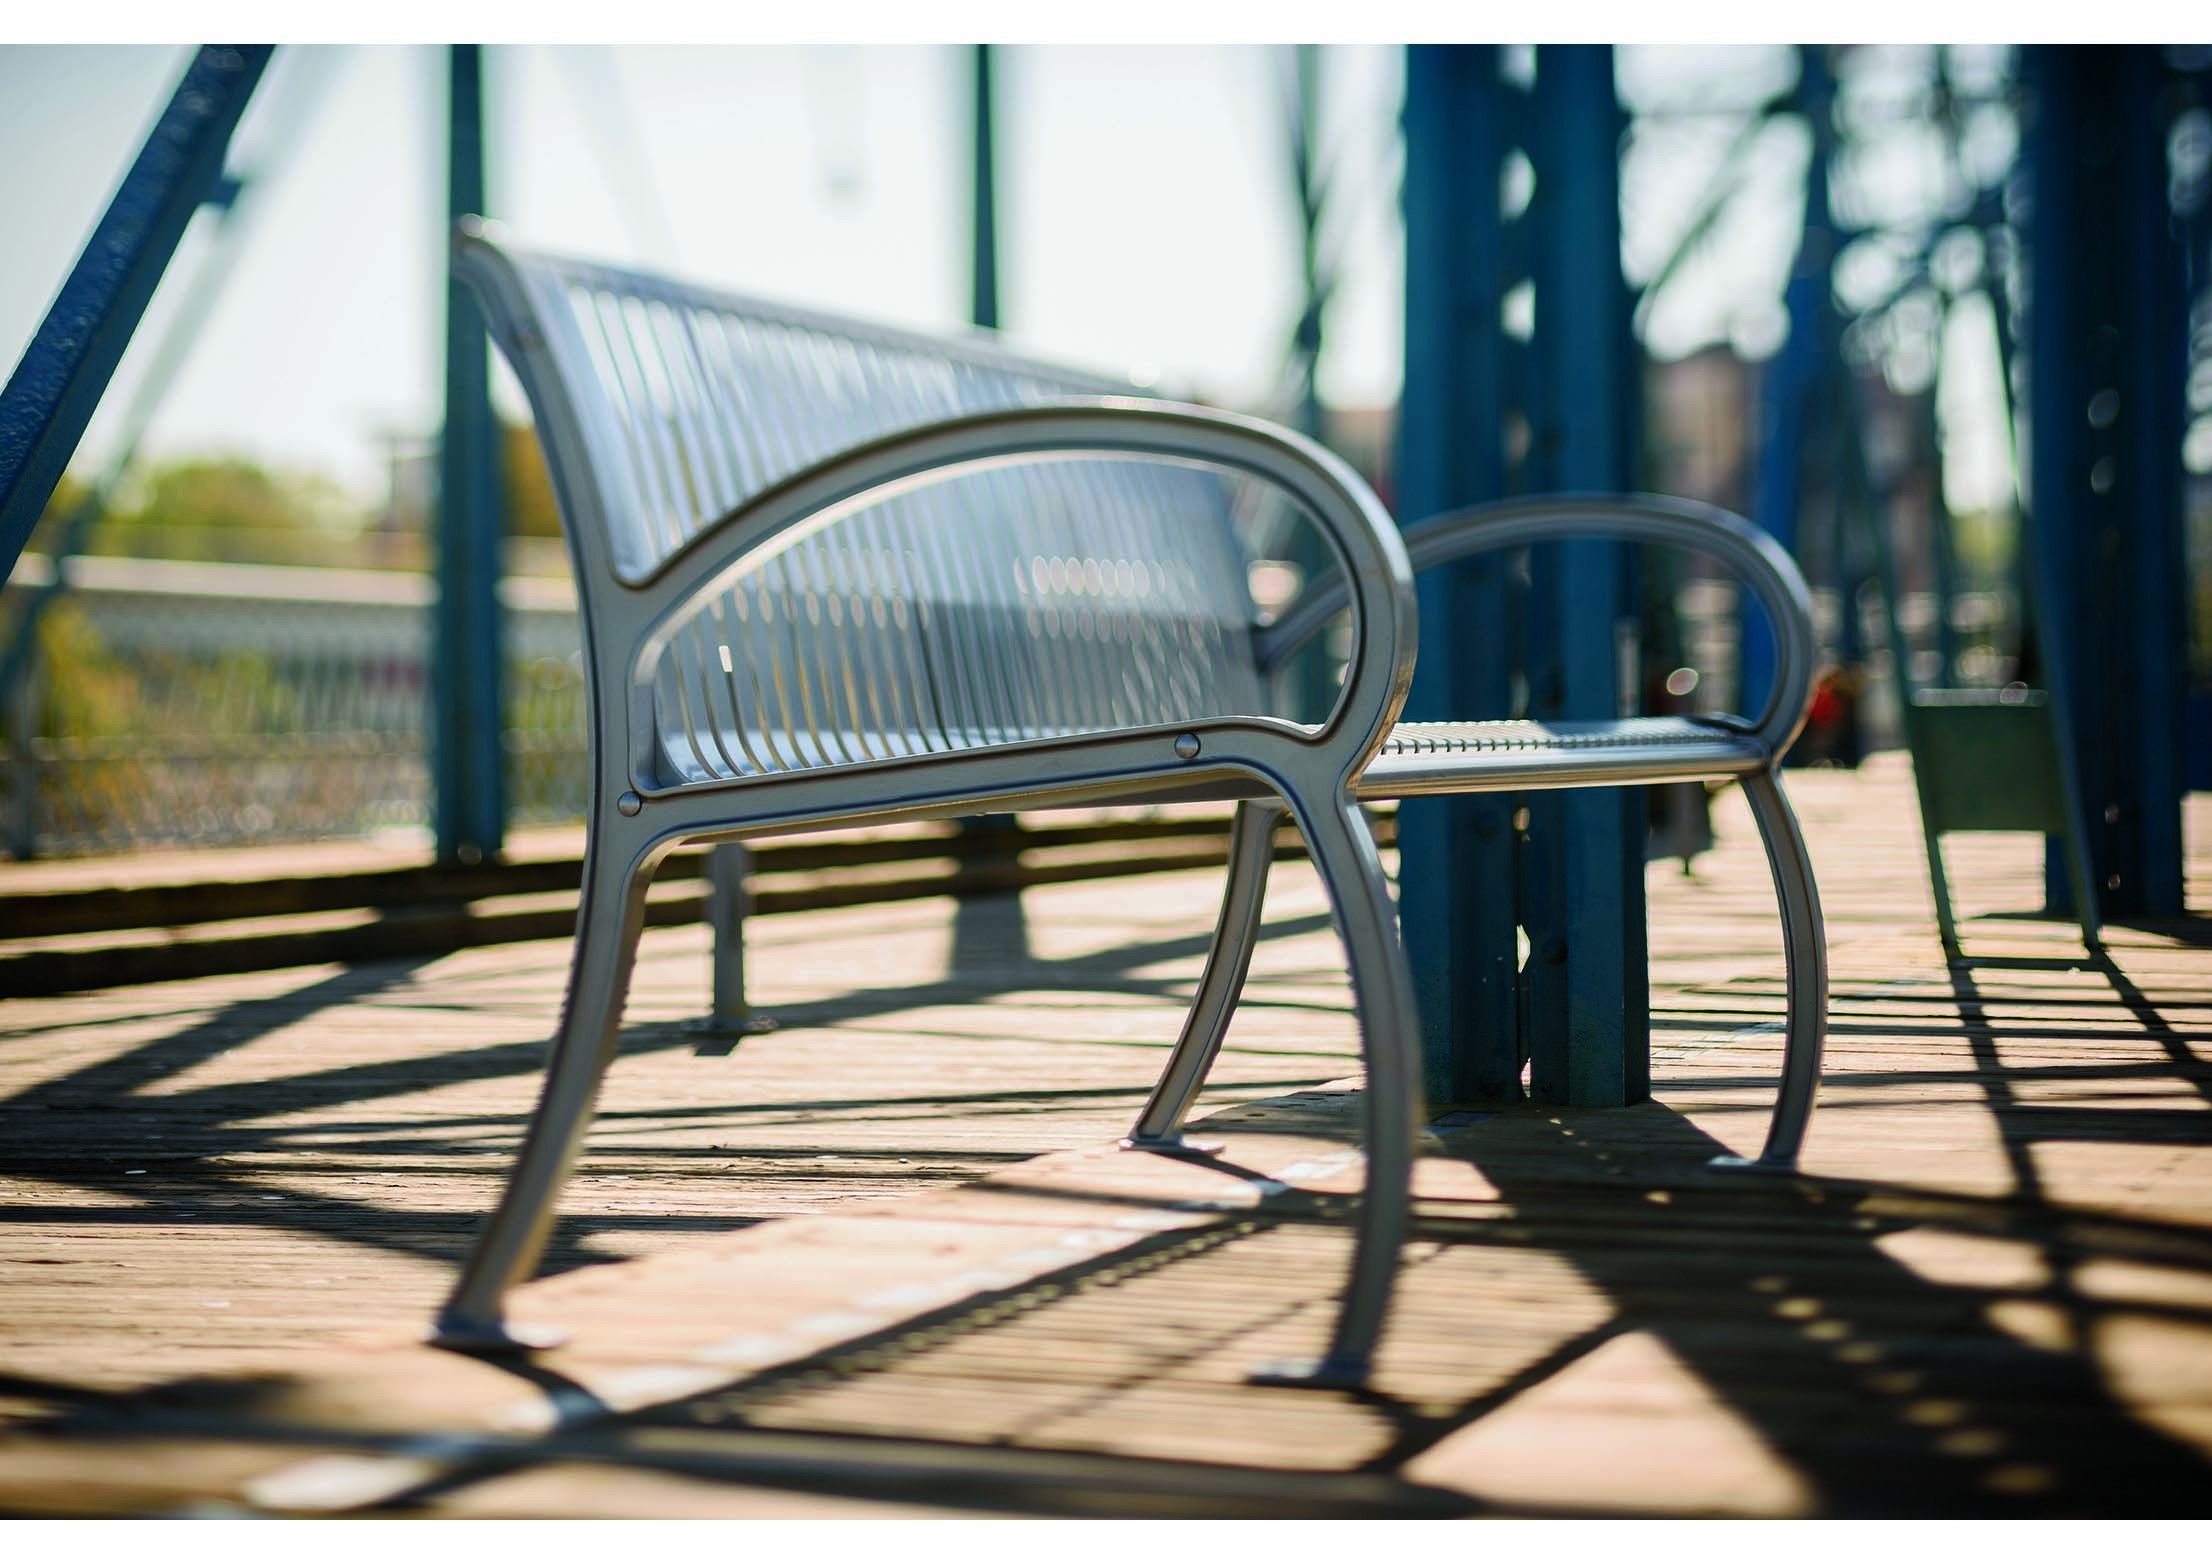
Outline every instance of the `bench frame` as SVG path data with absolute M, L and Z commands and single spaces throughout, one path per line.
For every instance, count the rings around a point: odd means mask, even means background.
M 1790 951 L 1790 1021 L 1780 1103 L 1758 1167 L 1791 1167 L 1811 1107 L 1825 1006 L 1825 962 L 1809 860 L 1772 768 L 1803 719 L 1812 648 L 1804 583 L 1776 545 L 1735 517 L 1670 500 L 1541 502 L 1461 513 L 1400 534 L 1378 499 L 1346 464 L 1311 441 L 1260 420 L 1133 398 L 1100 398 L 955 417 L 854 446 L 761 490 L 633 580 L 612 568 L 585 436 L 519 269 L 476 226 L 457 236 L 457 270 L 482 296 L 493 333 L 530 394 L 577 566 L 587 669 L 591 804 L 578 931 L 564 1006 L 541 1093 L 507 1184 L 435 1325 L 434 1340 L 462 1350 L 501 1353 L 547 1346 L 559 1338 L 510 1324 L 504 1297 L 535 1270 L 611 1061 L 653 871 L 672 848 L 818 828 L 1024 810 L 1205 800 L 1237 803 L 1227 895 L 1196 1003 L 1130 1145 L 1189 1155 L 1180 1124 L 1218 1048 L 1249 964 L 1273 832 L 1283 816 L 1295 820 L 1325 886 L 1348 960 L 1367 1078 L 1363 1101 L 1367 1173 L 1349 1276 L 1329 1349 L 1320 1359 L 1261 1370 L 1266 1382 L 1340 1386 L 1364 1382 L 1385 1317 L 1410 1213 L 1410 1186 L 1420 1111 L 1418 1035 L 1410 978 L 1381 861 L 1360 804 L 1363 775 L 1390 735 L 1409 689 L 1416 655 L 1414 571 L 1482 548 L 1597 534 L 1680 544 L 1729 558 L 1769 608 L 1786 668 L 1760 721 L 1733 727 L 1748 758 L 1714 773 L 1743 776 L 1775 867 Z M 1313 591 L 1256 643 L 1264 672 L 1348 609 L 1353 646 L 1336 706 L 1318 728 L 1267 717 L 1222 717 L 670 786 L 658 764 L 654 669 L 688 608 L 811 532 L 919 485 L 1021 463 L 1106 457 L 1195 463 L 1269 482 L 1300 505 L 1343 571 L 1333 587 Z M 1648 779 L 1631 756 L 1618 768 L 1424 782 L 1420 791 L 1614 785 Z
M 1772 537 L 1730 513 L 1695 502 L 1661 496 L 1561 495 L 1490 503 L 1440 515 L 1406 529 L 1407 550 L 1416 573 L 1496 550 L 1581 538 L 1677 546 L 1721 559 L 1756 597 L 1775 632 L 1775 671 L 1766 703 L 1757 720 L 1703 719 L 1756 740 L 1762 763 L 1736 774 L 1752 808 L 1774 879 L 1783 925 L 1786 981 L 1785 1058 L 1777 1105 L 1757 1158 L 1718 1157 L 1715 1167 L 1793 1171 L 1811 1117 L 1825 1037 L 1828 981 L 1824 924 L 1809 852 L 1779 780 L 1780 761 L 1806 721 L 1816 664 L 1809 593 L 1793 561 Z M 1173 1056 L 1124 1145 L 1131 1149 L 1209 1154 L 1219 1148 L 1185 1142 L 1181 1127 L 1220 1047 L 1249 967 L 1282 808 L 1266 802 L 1244 802 L 1232 826 L 1224 902 L 1195 1001 Z M 1659 759 L 1622 747 L 1617 774 L 1521 772 L 1492 786 L 1446 777 L 1390 790 L 1398 796 L 1634 784 L 1639 767 Z M 1347 604 L 1341 582 L 1326 582 L 1296 601 L 1262 636 L 1262 665 L 1278 665 L 1307 645 Z

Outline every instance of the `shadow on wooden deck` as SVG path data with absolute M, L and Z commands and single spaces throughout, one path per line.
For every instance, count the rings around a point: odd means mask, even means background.
M 2174 1224 L 2089 1217 L 1914 1188 L 1817 1179 L 1744 1181 L 1705 1168 L 1722 1145 L 1662 1106 L 1602 1115 L 1516 1110 L 1446 1136 L 1433 1164 L 1464 1164 L 1496 1199 L 1425 1199 L 1389 1360 L 1373 1392 L 1339 1396 L 1251 1389 L 1218 1371 L 1326 1298 L 1314 1284 L 1342 1249 L 1345 1200 L 1293 1194 L 913 1316 L 765 1371 L 623 1412 L 555 1369 L 522 1364 L 501 1371 L 557 1409 L 558 1427 L 536 1435 L 389 1434 L 298 1420 L 294 1386 L 186 1381 L 138 1398 L 90 1396 L 23 1434 L 71 1442 L 217 1439 L 351 1453 L 247 1490 L 270 1507 L 446 1513 L 471 1490 L 556 1465 L 657 1474 L 767 1491 L 1033 1514 L 1371 1516 L 1500 1513 L 1644 1514 L 1680 1505 L 1606 1500 L 1619 1474 L 1597 1476 L 1588 1502 L 1484 1499 L 1465 1482 L 1534 1424 L 1506 1416 L 1598 1352 L 1639 1340 L 1693 1375 L 1717 1414 L 1758 1446 L 1750 1466 L 1785 1468 L 1801 1489 L 1786 1509 L 1841 1515 L 2201 1514 L 2212 1486 L 2212 1460 L 2146 1423 L 2114 1395 L 2087 1347 L 2107 1320 L 2145 1312 L 2075 1284 L 2098 1261 L 2151 1262 L 2212 1279 L 2212 1233 Z M 2040 1277 L 1941 1284 L 1887 1254 L 1880 1240 L 1901 1231 L 2021 1245 Z M 1536 1415 L 1596 1441 L 1585 1459 L 1602 1464 L 1616 1423 L 1670 1410 L 1603 1404 Z M 1271 1129 L 1289 1112 L 1312 1134 L 1338 1103 L 1310 1098 L 1270 1106 Z M 1712 1489 L 1716 1472 L 1641 1471 L 1631 1487 Z M 2049 1327 L 2042 1342 L 1990 1322 L 2000 1309 L 2033 1310 Z M 2174 1302 L 2151 1312 L 2197 1328 L 2212 1327 L 2212 1307 Z M 1036 1185 L 1041 1200 L 1144 1204 L 1144 1200 Z M 1712 1454 L 1694 1437 L 1680 1453 L 1693 1466 Z M 1002 1194 L 1025 1190 L 1018 1173 L 994 1181 Z M 1246 1114 L 1209 1125 L 1233 1134 Z
M 646 1198 L 566 1218 L 533 1304 L 578 1324 L 578 1349 L 503 1369 L 382 1336 L 326 1345 L 279 1372 L 173 1373 L 137 1392 L 0 1365 L 0 1397 L 43 1408 L 0 1436 L 0 1508 L 85 1513 L 621 1514 L 919 1510 L 1062 1515 L 2203 1515 L 2212 1487 L 2212 984 L 2203 980 L 2204 920 L 2115 934 L 2112 954 L 2088 957 L 2051 926 L 1976 919 L 1970 961 L 1947 967 L 1893 889 L 1915 846 L 1893 819 L 1858 836 L 1849 866 L 1823 866 L 1839 907 L 1832 1063 L 1805 1177 L 1746 1178 L 1706 1166 L 1756 1136 L 1775 1071 L 1780 991 L 1753 920 L 1769 917 L 1754 876 L 1724 853 L 1703 884 L 1668 887 L 1687 944 L 1654 986 L 1662 1101 L 1611 1112 L 1522 1107 L 1445 1116 L 1421 1168 L 1417 1230 L 1375 1386 L 1360 1395 L 1250 1387 L 1247 1368 L 1318 1344 L 1349 1247 L 1354 1094 L 1311 1088 L 1344 1070 L 1345 1010 L 1311 901 L 1270 923 L 1269 960 L 1238 1033 L 1246 1104 L 1209 1119 L 1231 1149 L 1213 1165 L 1115 1155 L 1086 1127 L 1048 1155 L 1010 1130 L 1054 1109 L 1116 1117 L 1139 1101 L 1199 954 L 1209 883 L 1194 880 L 1167 921 L 1068 950 L 1061 927 L 1012 905 L 966 907 L 939 970 L 885 964 L 881 987 L 819 989 L 778 1004 L 791 1034 L 853 1050 L 823 1075 L 870 1086 L 825 1094 L 791 1064 L 776 1095 L 740 1104 L 710 1084 L 641 1104 L 617 1091 L 603 1120 Z M 506 958 L 479 957 L 468 987 L 392 963 L 136 1020 L 158 1033 L 36 1077 L 0 1104 L 6 1172 L 85 1193 L 6 1209 L 12 1229 L 285 1230 L 428 1265 L 456 1258 L 516 1127 L 512 1103 L 473 1094 L 535 1073 L 547 984 L 508 996 Z M 496 1013 L 503 1035 L 223 1079 L 204 1074 L 221 1057 L 317 1018 L 381 1008 L 417 1027 Z M 904 1198 L 755 1224 L 726 1198 L 761 1175 L 808 1177 L 764 1124 L 820 1146 L 825 1127 L 892 1120 L 890 1133 L 837 1145 L 841 1178 L 868 1166 Z M 396 1137 L 395 1188 L 462 1177 L 443 1205 L 304 1189 L 284 1158 Z M 676 1005 L 650 998 L 624 1062 L 663 1071 L 699 1056 Z M 609 1231 L 677 1234 L 652 1257 L 609 1267 Z M 704 1208 L 672 1194 L 693 1174 L 737 1173 Z M 173 1170 L 152 1184 L 97 1148 L 134 1137 L 133 1162 Z M 950 1005 L 989 1007 L 958 1036 L 928 1018 Z M 368 1111 L 368 1105 L 429 1092 L 439 1112 Z M 1077 1056 L 1097 1062 L 1084 1081 L 1041 1084 Z M 993 1075 L 1034 1054 L 1048 1064 L 1038 1080 Z M 926 1048 L 936 1073 L 900 1079 Z

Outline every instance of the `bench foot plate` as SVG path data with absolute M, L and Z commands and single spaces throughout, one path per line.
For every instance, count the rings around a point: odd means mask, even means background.
M 1192 1140 L 1179 1136 L 1157 1139 L 1131 1136 L 1123 1138 L 1118 1144 L 1123 1151 L 1147 1152 L 1165 1156 L 1196 1160 L 1206 1160 L 1219 1156 L 1226 1148 L 1225 1142 Z
M 567 1334 L 553 1327 L 520 1325 L 500 1319 L 484 1320 L 447 1311 L 439 1316 L 428 1338 L 430 1345 L 457 1352 L 480 1356 L 516 1356 L 553 1349 L 567 1342 Z
M 1246 1384 L 1265 1387 L 1340 1390 L 1360 1390 L 1367 1386 L 1371 1365 L 1365 1357 L 1352 1357 L 1333 1354 L 1325 1357 L 1281 1360 L 1263 1364 L 1246 1376 Z
M 1705 1165 L 1713 1170 L 1746 1172 L 1776 1175 L 1794 1176 L 1798 1171 L 1794 1160 L 1770 1160 L 1728 1154 L 1712 1157 Z
M 685 1030 L 693 1034 L 719 1038 L 732 1038 L 761 1035 L 777 1030 L 779 1023 L 775 1017 L 761 1014 L 749 1014 L 733 1021 L 719 1021 L 712 1018 L 700 1018 L 685 1023 Z

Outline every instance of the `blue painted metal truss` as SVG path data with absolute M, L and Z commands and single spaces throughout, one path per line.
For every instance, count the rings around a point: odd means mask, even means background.
M 489 339 L 476 297 L 448 269 L 444 420 L 441 448 L 438 542 L 439 593 L 434 622 L 434 684 L 432 704 L 433 822 L 438 857 L 445 861 L 475 862 L 498 855 L 503 845 L 508 789 L 502 661 L 504 635 L 498 589 L 503 566 L 500 433 L 489 399 Z M 469 45 L 450 50 L 448 210 L 453 219 L 486 212 L 481 47 Z
M 2030 50 L 2026 68 L 2036 110 L 2027 150 L 2033 195 L 2027 337 L 2030 420 L 2028 505 L 2042 655 L 2058 705 L 2061 743 L 2074 769 L 2094 887 L 2107 917 L 2178 915 L 2183 909 L 2181 830 L 2184 630 L 2181 449 L 2188 332 L 2183 235 L 2169 188 L 2167 139 L 2181 95 L 2173 68 L 2156 49 L 2047 47 Z M 2072 907 L 2062 852 L 2046 856 L 2048 899 L 2055 911 Z
M 1630 488 L 1637 421 L 1629 304 L 1619 265 L 1618 152 L 1623 126 L 1608 48 L 1541 48 L 1532 85 L 1508 80 L 1498 48 L 1412 48 L 1406 98 L 1406 374 L 1400 425 L 1399 512 L 1409 523 L 1444 509 L 1513 493 Z M 1426 1089 L 1432 1102 L 1512 1099 L 1527 1089 L 1540 1100 L 1611 1106 L 1647 1096 L 1649 1028 L 1642 883 L 1645 833 L 1643 794 L 1624 790 L 1589 796 L 1538 795 L 1406 801 L 1400 815 L 1402 920 L 1424 1025 Z M 1455 626 L 1420 663 L 1406 716 L 1416 719 L 1617 717 L 1636 693 L 1619 688 L 1623 628 L 1634 626 L 1634 562 L 1618 545 L 1577 543 L 1430 572 L 1420 584 L 1423 621 Z M 1534 169 L 1536 197 L 1509 213 L 1503 195 L 1517 150 Z M 1508 297 L 1528 286 L 1534 315 L 1525 336 L 1503 322 Z
M 108 385 L 192 216 L 202 205 L 229 195 L 222 170 L 230 138 L 273 52 L 271 46 L 207 46 L 200 48 L 118 189 L 0 396 L 0 565 L 11 573 Z

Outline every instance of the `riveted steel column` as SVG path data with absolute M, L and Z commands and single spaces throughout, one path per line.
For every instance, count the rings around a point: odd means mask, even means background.
M 1528 149 L 1537 176 L 1530 211 L 1535 313 L 1522 406 L 1531 426 L 1525 485 L 1530 492 L 1621 491 L 1632 488 L 1632 433 L 1637 411 L 1629 299 L 1620 267 L 1619 146 L 1626 125 L 1615 91 L 1612 50 L 1602 45 L 1539 48 Z M 1649 1023 L 1643 880 L 1647 809 L 1641 788 L 1532 793 L 1522 854 L 1523 922 L 1529 941 L 1525 1026 L 1532 1096 L 1545 1101 L 1612 1107 L 1643 1099 L 1649 1092 Z M 1623 690 L 1623 664 L 1637 662 L 1633 552 L 1616 542 L 1578 541 L 1535 549 L 1522 651 L 1530 716 L 1540 720 L 1609 719 L 1623 714 L 1641 682 L 1632 674 Z
M 1406 241 L 1405 373 L 1400 415 L 1397 510 L 1405 522 L 1504 493 L 1504 352 L 1499 313 L 1505 282 L 1499 175 L 1507 148 L 1507 107 L 1497 48 L 1415 46 L 1407 51 L 1403 198 Z M 1484 795 L 1458 799 L 1409 799 L 1398 816 L 1401 922 L 1423 1028 L 1425 1089 L 1431 1104 L 1519 1097 L 1521 1066 L 1517 992 L 1513 798 Z M 1418 582 L 1424 642 L 1405 716 L 1421 720 L 1507 716 L 1512 700 L 1508 560 L 1488 558 L 1425 573 Z
M 207 46 L 200 48 L 96 227 L 0 396 L 0 577 L 11 572 L 99 402 L 195 210 L 217 192 L 229 140 L 272 53 L 271 46 Z
M 435 611 L 432 699 L 433 813 L 437 852 L 440 860 L 470 862 L 495 856 L 502 848 L 507 802 L 501 620 L 498 590 L 502 567 L 499 431 L 489 401 L 489 344 L 475 296 L 448 270 L 445 342 L 445 405 L 437 521 L 438 598 Z M 481 46 L 457 45 L 449 49 L 449 218 L 485 213 Z
M 2173 82 L 2154 48 L 2046 48 L 2031 50 L 2027 68 L 2035 109 L 2028 150 L 2033 193 L 2029 261 L 2030 524 L 2044 654 L 2060 722 L 2062 757 L 2072 765 L 2095 889 L 2106 915 L 2174 915 L 2183 910 L 2181 862 L 2183 583 L 2180 450 L 2187 333 L 2183 256 L 2167 191 L 2165 94 Z M 2062 846 L 2046 845 L 2047 898 L 2053 910 L 2072 910 Z

